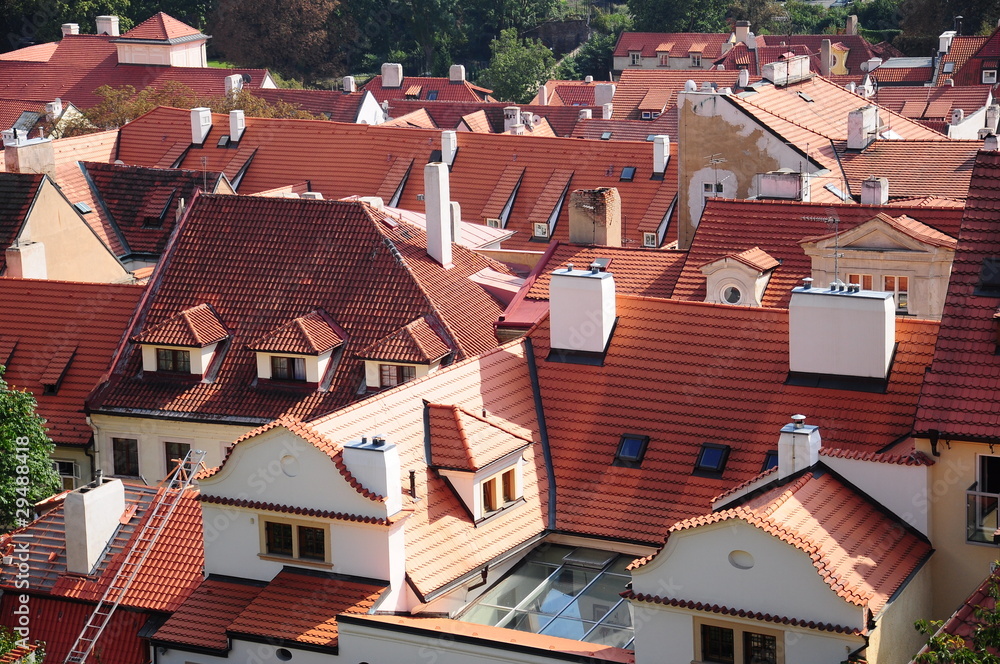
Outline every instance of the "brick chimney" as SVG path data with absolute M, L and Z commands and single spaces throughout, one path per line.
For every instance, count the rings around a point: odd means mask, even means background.
M 198 107 L 191 109 L 190 113 L 191 121 L 191 129 L 192 143 L 196 145 L 202 145 L 206 139 L 212 127 L 212 114 L 210 109 L 205 107 Z
M 91 573 L 118 527 L 125 508 L 125 490 L 120 479 L 97 480 L 68 494 L 64 502 L 64 516 L 67 571 L 72 574 L 86 575 Z
M 427 253 L 446 269 L 452 267 L 452 249 L 449 175 L 448 166 L 440 161 L 426 164 L 424 171 Z
M 821 447 L 821 439 L 818 427 L 813 425 L 805 425 L 805 415 L 792 415 L 792 423 L 784 425 L 780 431 L 778 446 L 778 480 L 783 479 L 814 465 L 819 462 L 819 451 Z
M 887 178 L 871 176 L 862 182 L 861 191 L 861 203 L 865 205 L 879 206 L 888 204 L 889 194 L 889 183 Z
M 616 318 L 615 283 L 611 272 L 601 272 L 596 265 L 588 270 L 574 270 L 571 264 L 564 268 L 552 272 L 549 290 L 550 326 L 550 346 L 555 351 L 564 351 L 590 353 L 601 353 L 608 346 Z
M 381 67 L 382 83 L 382 88 L 399 88 L 402 86 L 403 76 L 402 65 L 397 63 L 383 63 Z
M 119 16 L 106 15 L 104 16 L 97 16 L 95 20 L 97 33 L 99 35 L 120 36 L 119 25 Z
M 614 187 L 589 190 L 575 190 L 570 193 L 569 222 L 569 242 L 576 244 L 596 245 L 622 247 L 621 232 L 621 200 L 618 190 Z
M 385 498 L 387 517 L 399 512 L 402 506 L 401 483 L 402 479 L 399 455 L 397 447 L 387 442 L 383 436 L 376 434 L 370 438 L 363 438 L 359 441 L 351 441 L 343 446 L 343 461 L 348 470 L 364 488 Z

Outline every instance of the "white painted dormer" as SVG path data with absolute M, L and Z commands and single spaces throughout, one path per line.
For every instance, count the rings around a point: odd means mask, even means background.
M 459 496 L 476 521 L 488 518 L 506 507 L 514 504 L 523 497 L 523 469 L 524 461 L 519 450 L 502 458 L 475 472 L 452 470 L 440 470 L 441 475 L 447 478 L 452 488 Z
M 141 346 L 143 372 L 173 374 L 189 374 L 203 377 L 207 374 L 221 343 L 229 338 L 229 333 L 211 306 L 205 303 L 182 311 L 176 315 L 150 327 L 131 339 Z
M 347 335 L 325 312 L 314 310 L 306 315 L 296 318 L 266 334 L 250 345 L 256 356 L 257 376 L 259 380 L 317 385 L 321 383 L 328 372 L 336 351 L 342 347 Z
M 758 307 L 762 306 L 763 298 L 773 270 L 779 266 L 779 262 L 757 246 L 742 252 L 731 254 L 705 264 L 700 267 L 707 280 L 705 301 L 711 303 Z
M 365 383 L 361 390 L 374 391 L 391 388 L 424 376 L 440 367 L 451 354 L 452 350 L 442 337 L 443 332 L 438 331 L 436 322 L 428 316 L 416 320 L 362 350 L 357 356 L 365 361 Z

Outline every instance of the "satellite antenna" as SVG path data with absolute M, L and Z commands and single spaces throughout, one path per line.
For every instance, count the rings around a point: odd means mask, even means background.
M 250 84 L 253 80 L 251 75 L 246 73 L 245 72 L 242 76 L 242 81 L 243 79 L 244 84 Z
M 840 251 L 839 242 L 839 229 L 840 221 L 839 216 L 833 208 L 828 207 L 826 210 L 826 216 L 803 216 L 802 220 L 823 222 L 834 229 L 835 241 L 835 250 L 833 255 L 835 272 L 834 279 L 830 286 L 839 285 L 843 285 L 839 277 L 839 258 L 843 256 Z

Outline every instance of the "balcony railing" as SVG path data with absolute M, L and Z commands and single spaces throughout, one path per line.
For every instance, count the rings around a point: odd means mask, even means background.
M 967 492 L 967 541 L 992 544 L 995 542 L 995 534 L 1000 526 L 998 519 L 998 507 L 1000 507 L 1000 495 L 976 491 L 976 483 Z

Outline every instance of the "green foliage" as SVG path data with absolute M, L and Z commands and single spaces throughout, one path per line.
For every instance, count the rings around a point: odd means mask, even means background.
M 936 36 L 945 30 L 955 29 L 954 17 L 963 16 L 961 35 L 979 34 L 990 34 L 997 24 L 997 20 L 1000 15 L 1000 4 L 993 0 L 903 0 L 900 6 L 900 26 L 907 36 Z
M 7 530 L 22 525 L 33 518 L 33 505 L 61 489 L 61 480 L 52 466 L 50 456 L 55 446 L 47 435 L 43 420 L 35 412 L 36 402 L 32 394 L 28 392 L 9 388 L 2 376 L 3 371 L 0 366 L 0 530 Z
M 618 37 L 610 34 L 594 34 L 588 41 L 583 44 L 576 55 L 566 59 L 561 63 L 555 75 L 557 79 L 566 80 L 581 79 L 588 75 L 593 76 L 595 80 L 610 80 L 610 73 L 613 67 L 613 49 Z
M 997 601 L 1000 597 L 1000 586 L 994 574 L 987 586 L 988 596 L 993 599 L 993 607 L 976 606 L 973 613 L 975 624 L 968 642 L 963 637 L 939 631 L 943 625 L 943 621 L 919 620 L 914 625 L 921 634 L 928 636 L 927 652 L 917 655 L 913 661 L 917 664 L 1000 664 L 1000 658 L 989 651 L 1000 649 L 1000 609 Z
M 635 23 L 635 30 L 650 32 L 722 32 L 729 29 L 725 19 L 726 9 L 730 3 L 725 0 L 705 0 L 701 2 L 691 2 L 683 0 L 628 0 L 627 4 Z
M 493 96 L 503 101 L 518 103 L 526 103 L 534 96 L 539 85 L 549 78 L 554 64 L 554 60 L 551 50 L 535 40 L 518 38 L 516 30 L 508 29 L 501 32 L 500 37 L 491 42 L 492 57 L 489 66 L 481 72 L 480 83 L 493 90 Z
M 783 25 L 785 21 L 785 15 L 780 5 L 773 0 L 733 0 L 728 9 L 727 15 L 730 21 L 745 20 L 749 21 L 752 29 L 756 33 L 760 34 L 767 33 L 784 32 Z

